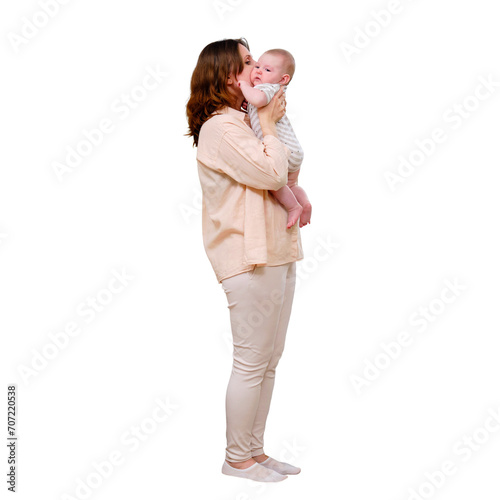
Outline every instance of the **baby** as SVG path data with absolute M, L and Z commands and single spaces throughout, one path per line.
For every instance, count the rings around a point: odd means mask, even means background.
M 279 90 L 281 85 L 287 85 L 292 79 L 295 69 L 295 62 L 293 57 L 288 51 L 281 49 L 274 49 L 265 52 L 259 59 L 252 72 L 250 77 L 252 85 L 243 81 L 238 82 L 244 96 L 248 102 L 248 113 L 252 129 L 260 140 L 264 140 L 257 112 L 257 108 L 267 105 L 275 94 Z M 289 119 L 286 115 L 276 124 L 277 133 L 281 142 L 285 144 L 291 151 L 288 170 L 288 183 L 277 191 L 269 190 L 288 211 L 287 229 L 293 226 L 300 217 L 299 227 L 302 227 L 310 222 L 312 207 L 304 190 L 297 185 L 298 177 L 303 158 L 303 151 L 295 135 Z

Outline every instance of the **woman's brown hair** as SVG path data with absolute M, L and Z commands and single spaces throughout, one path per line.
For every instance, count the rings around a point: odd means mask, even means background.
M 185 135 L 193 138 L 194 145 L 197 146 L 200 129 L 204 122 L 211 118 L 212 113 L 232 104 L 234 101 L 234 97 L 227 88 L 227 80 L 230 73 L 238 74 L 243 71 L 244 63 L 237 45 L 241 44 L 250 50 L 247 40 L 241 37 L 240 39 L 226 39 L 211 43 L 204 48 L 200 54 L 191 79 L 191 95 L 186 106 L 186 110 L 189 132 Z

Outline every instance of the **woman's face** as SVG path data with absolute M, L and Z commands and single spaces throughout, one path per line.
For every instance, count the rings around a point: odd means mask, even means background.
M 238 81 L 244 81 L 251 84 L 251 80 L 250 77 L 255 64 L 256 64 L 248 50 L 244 45 L 238 44 L 239 51 L 243 62 L 243 71 L 235 76 L 232 72 L 228 78 L 228 83 L 227 87 L 230 94 L 234 97 L 235 101 L 232 106 L 235 109 L 239 110 L 241 107 L 244 100 L 244 97 L 240 87 L 238 85 Z
M 250 53 L 246 47 L 242 44 L 238 44 L 239 51 L 241 56 L 243 60 L 244 66 L 242 72 L 236 75 L 236 81 L 243 81 L 247 82 L 251 84 L 250 76 L 253 69 L 256 63 L 253 59 Z

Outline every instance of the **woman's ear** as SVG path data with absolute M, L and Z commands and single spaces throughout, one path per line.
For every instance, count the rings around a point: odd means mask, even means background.
M 282 77 L 282 78 L 278 83 L 281 85 L 287 85 L 290 81 L 290 75 L 288 74 L 284 74 Z

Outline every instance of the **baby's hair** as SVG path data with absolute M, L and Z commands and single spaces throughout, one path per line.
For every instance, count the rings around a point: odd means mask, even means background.
M 282 49 L 272 49 L 265 52 L 265 53 L 270 55 L 279 56 L 283 58 L 283 68 L 285 72 L 290 75 L 290 81 L 291 81 L 295 71 L 295 60 L 291 53 L 286 50 Z

